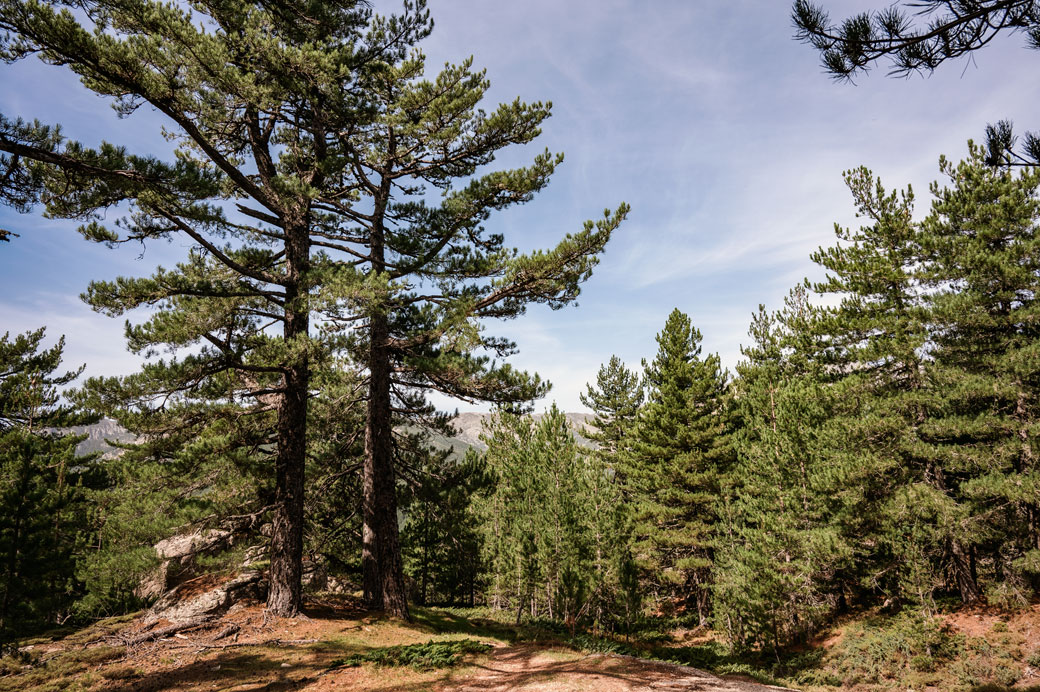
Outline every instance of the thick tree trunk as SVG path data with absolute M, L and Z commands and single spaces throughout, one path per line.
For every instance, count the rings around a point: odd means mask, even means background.
M 363 479 L 363 574 L 365 595 L 370 606 L 381 608 L 392 616 L 409 620 L 399 542 L 392 434 L 390 337 L 388 317 L 384 307 L 380 306 L 374 310 L 369 320 L 369 344 L 368 348 L 369 388 Z M 390 180 L 384 177 L 375 198 L 370 243 L 372 270 L 378 273 L 386 270 L 383 219 L 390 196 Z M 389 148 L 395 148 L 392 135 Z
M 302 568 L 307 407 L 309 388 L 309 361 L 303 354 L 287 367 L 284 377 L 284 389 L 277 416 L 277 445 L 275 499 L 271 544 L 270 587 L 267 602 L 268 609 L 276 615 L 289 618 L 297 615 L 302 604 Z M 299 303 L 307 297 L 301 294 L 299 281 L 308 263 L 309 252 L 307 230 L 303 229 L 287 230 L 286 256 L 288 283 L 286 288 L 284 339 L 288 345 L 307 336 L 309 328 L 309 308 Z
M 366 450 L 363 475 L 363 516 L 366 536 L 371 536 L 371 551 L 376 559 L 369 559 L 369 566 L 374 562 L 375 573 L 372 577 L 373 596 L 378 594 L 378 601 L 374 598 L 369 604 L 383 609 L 392 616 L 409 620 L 398 532 L 397 503 L 394 471 L 390 389 L 390 362 L 388 348 L 388 328 L 386 315 L 377 313 L 370 318 L 369 396 L 366 435 Z M 372 567 L 368 567 L 365 572 L 366 581 Z
M 267 606 L 273 613 L 285 617 L 294 617 L 301 606 L 301 584 L 304 511 L 304 479 L 307 391 L 307 377 L 306 366 L 292 368 L 287 378 L 286 391 L 278 413 L 278 453 L 276 464 L 275 506 L 272 526 L 270 584 Z

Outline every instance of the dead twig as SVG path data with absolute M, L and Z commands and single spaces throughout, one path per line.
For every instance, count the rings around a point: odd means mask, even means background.
M 289 640 L 274 639 L 255 642 L 236 642 L 221 644 L 209 644 L 197 642 L 179 645 L 174 645 L 166 648 L 177 649 L 192 648 L 201 651 L 206 650 L 245 647 L 288 646 L 295 646 L 319 642 L 321 640 L 315 639 L 307 639 Z
M 214 641 L 218 641 L 238 632 L 240 631 L 240 626 L 236 624 L 229 624 L 214 637 Z

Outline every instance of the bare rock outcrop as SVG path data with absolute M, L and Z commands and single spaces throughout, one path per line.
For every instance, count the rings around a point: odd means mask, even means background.
M 228 580 L 214 584 L 211 577 L 203 577 L 183 583 L 165 594 L 153 605 L 149 613 L 148 621 L 166 620 L 174 624 L 199 622 L 220 616 L 236 603 L 247 599 L 262 600 L 266 597 L 267 585 L 260 571 L 246 571 Z
M 214 554 L 226 549 L 234 543 L 235 535 L 233 531 L 218 529 L 206 529 L 190 533 L 179 534 L 163 540 L 154 545 L 154 549 L 162 563 L 142 579 L 135 592 L 138 598 L 148 601 L 160 598 L 176 585 L 193 576 L 196 556 Z

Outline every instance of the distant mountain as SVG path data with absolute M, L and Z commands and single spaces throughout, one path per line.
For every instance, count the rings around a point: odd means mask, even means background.
M 442 449 L 449 449 L 460 458 L 471 447 L 483 452 L 487 447 L 480 439 L 484 424 L 492 415 L 487 413 L 460 413 L 451 423 L 458 433 L 452 437 L 435 434 L 430 437 L 433 446 Z M 87 434 L 88 438 L 77 446 L 77 453 L 82 455 L 99 452 L 106 458 L 113 458 L 120 454 L 121 450 L 107 443 L 106 439 L 121 443 L 132 442 L 136 439 L 134 435 L 123 428 L 116 421 L 106 418 L 93 425 L 72 427 L 69 431 L 78 434 Z M 584 435 L 586 426 L 593 416 L 585 413 L 565 413 L 569 425 L 574 432 L 579 444 L 586 447 L 595 446 Z M 540 420 L 544 414 L 534 414 L 535 420 Z
M 86 426 L 75 426 L 67 429 L 70 433 L 79 434 L 88 434 L 87 438 L 76 446 L 76 454 L 83 455 L 100 452 L 104 458 L 115 458 L 123 451 L 109 444 L 106 440 L 122 443 L 132 442 L 137 439 L 133 434 L 123 428 L 115 421 L 111 419 L 105 418 L 95 424 Z
M 486 445 L 478 438 L 483 431 L 483 424 L 490 419 L 491 414 L 485 413 L 461 413 L 450 423 L 459 433 L 452 439 L 482 451 L 486 449 Z M 585 413 L 564 413 L 569 425 L 581 445 L 587 447 L 595 446 L 583 435 L 589 422 L 595 416 Z M 544 414 L 534 414 L 533 418 L 537 421 L 541 420 Z

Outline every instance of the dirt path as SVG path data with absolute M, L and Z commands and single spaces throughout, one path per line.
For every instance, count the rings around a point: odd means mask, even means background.
M 548 649 L 538 646 L 527 645 L 496 648 L 474 674 L 443 683 L 436 688 L 440 692 L 654 692 L 765 692 L 785 689 L 736 680 L 725 680 L 694 668 L 610 654 L 581 655 L 567 650 Z

